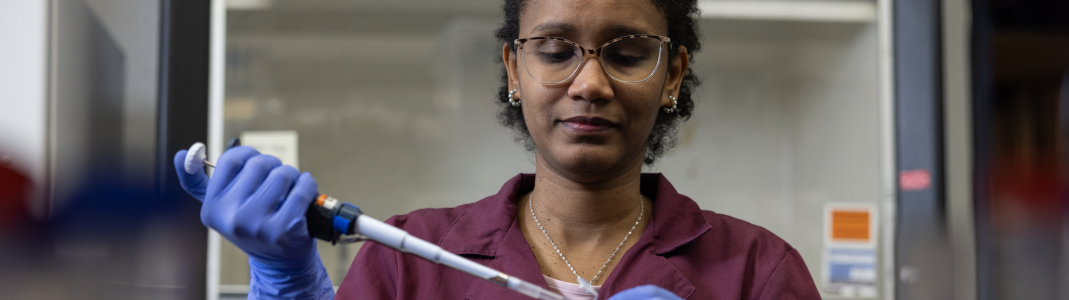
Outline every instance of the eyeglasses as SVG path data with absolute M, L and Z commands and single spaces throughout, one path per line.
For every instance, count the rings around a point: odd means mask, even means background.
M 578 71 L 588 55 L 597 56 L 604 71 L 615 80 L 627 83 L 639 83 L 648 80 L 656 71 L 660 63 L 663 44 L 670 43 L 669 37 L 650 35 L 628 35 L 611 40 L 594 49 L 585 49 L 577 43 L 563 38 L 547 37 L 535 37 L 515 40 L 515 44 L 527 72 L 534 80 L 548 84 L 556 84 L 570 80 Z

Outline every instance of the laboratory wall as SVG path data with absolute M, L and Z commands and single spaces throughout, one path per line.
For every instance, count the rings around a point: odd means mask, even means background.
M 231 2 L 227 17 L 227 48 L 224 130 L 226 138 L 254 134 L 277 135 L 282 142 L 296 135 L 293 165 L 314 175 L 322 192 L 360 206 L 365 213 L 380 219 L 422 208 L 447 207 L 472 202 L 495 193 L 507 179 L 521 172 L 534 172 L 533 154 L 525 150 L 512 133 L 497 122 L 501 43 L 492 37 L 500 21 L 499 1 L 441 1 L 435 2 L 391 1 L 322 1 L 311 3 L 269 1 Z M 886 121 L 879 91 L 878 34 L 874 2 L 864 2 L 871 13 L 859 19 L 815 19 L 762 15 L 737 17 L 713 4 L 700 22 L 703 48 L 694 55 L 693 71 L 704 81 L 697 89 L 695 115 L 680 127 L 678 146 L 659 162 L 643 171 L 664 173 L 680 192 L 693 198 L 702 208 L 727 214 L 767 228 L 798 248 L 819 286 L 829 296 L 881 298 L 884 278 L 882 228 L 874 228 L 863 277 L 860 289 L 841 289 L 829 273 L 828 243 L 825 238 L 828 207 L 838 205 L 873 209 L 871 217 L 878 220 L 886 197 L 882 161 L 886 152 L 880 123 Z M 249 280 L 247 260 L 240 250 L 226 242 L 221 249 L 220 284 L 225 296 L 241 298 Z M 335 285 L 340 283 L 360 245 L 333 246 L 321 242 L 318 249 Z

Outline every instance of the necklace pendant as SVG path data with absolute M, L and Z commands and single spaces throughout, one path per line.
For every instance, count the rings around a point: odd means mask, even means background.
M 597 291 L 594 289 L 591 283 L 583 279 L 582 277 L 577 275 L 577 281 L 579 285 L 580 288 L 589 293 L 592 294 L 594 299 L 596 299 L 598 295 Z

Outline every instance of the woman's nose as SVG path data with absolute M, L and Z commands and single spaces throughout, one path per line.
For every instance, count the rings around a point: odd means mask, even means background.
M 600 60 L 588 57 L 581 67 L 576 76 L 571 83 L 568 92 L 570 97 L 574 100 L 584 100 L 592 102 L 612 100 L 614 96 L 610 83 L 611 79 L 603 69 Z

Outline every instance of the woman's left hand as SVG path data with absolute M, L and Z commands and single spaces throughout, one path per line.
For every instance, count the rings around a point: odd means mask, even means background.
M 615 295 L 609 298 L 609 300 L 682 300 L 672 292 L 653 285 L 645 285 L 626 290 Z

